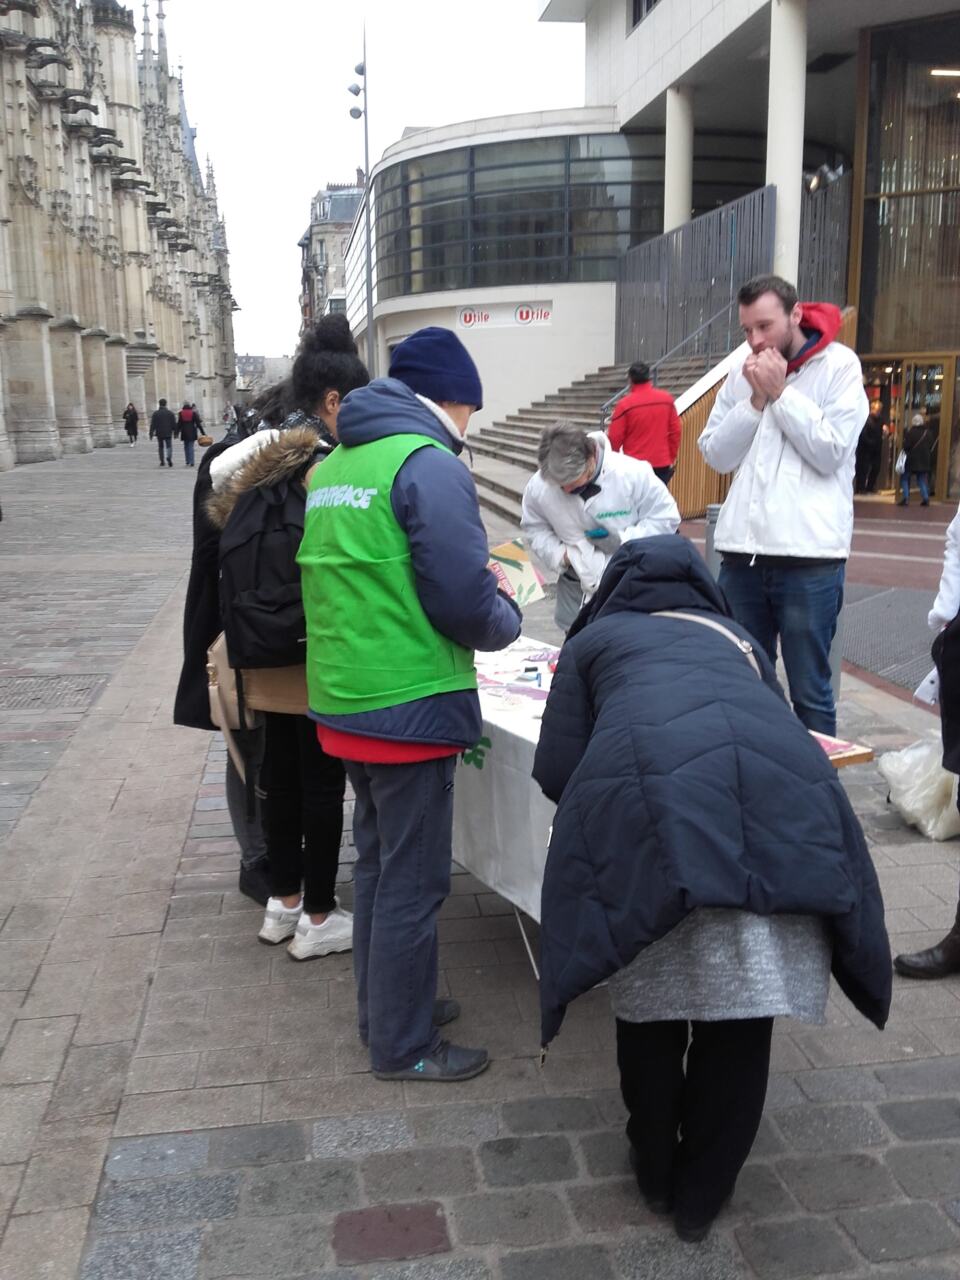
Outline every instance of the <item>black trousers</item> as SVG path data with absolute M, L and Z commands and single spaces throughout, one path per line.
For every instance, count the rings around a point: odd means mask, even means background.
M 676 469 L 675 465 L 664 467 L 654 467 L 653 470 L 658 479 L 665 485 L 669 486 L 671 480 L 674 474 Z
M 264 762 L 261 771 L 261 784 L 264 790 L 263 819 L 271 877 L 271 892 L 276 898 L 304 892 L 304 910 L 317 915 L 335 909 L 335 889 L 343 827 L 343 805 L 345 790 L 345 772 L 342 760 L 328 756 L 319 745 L 316 724 L 305 716 L 267 713 Z
M 773 1018 L 736 1021 L 700 1022 L 671 1021 L 634 1024 L 617 1019 L 617 1048 L 623 1098 L 629 1113 L 627 1135 L 637 1154 L 636 1168 L 641 1190 L 650 1197 L 673 1200 L 676 1215 L 696 1224 L 713 1220 L 731 1193 L 757 1134 L 767 1089 Z

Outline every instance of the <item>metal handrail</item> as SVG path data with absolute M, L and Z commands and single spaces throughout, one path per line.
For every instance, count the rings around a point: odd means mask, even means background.
M 684 347 L 691 342 L 718 320 L 724 316 L 728 316 L 737 299 L 732 298 L 725 306 L 677 344 L 650 366 L 651 381 L 656 385 L 656 373 L 662 364 L 673 357 Z M 602 405 L 600 411 L 601 429 L 606 429 L 607 411 L 618 402 L 631 388 L 632 384 L 629 383 Z

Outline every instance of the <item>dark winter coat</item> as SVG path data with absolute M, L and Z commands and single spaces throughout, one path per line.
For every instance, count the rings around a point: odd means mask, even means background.
M 872 414 L 868 417 L 859 437 L 856 452 L 858 458 L 869 459 L 879 459 L 882 451 L 883 441 L 883 423 L 880 415 Z
M 139 418 L 138 412 L 135 408 L 125 410 L 123 416 L 124 423 L 126 428 L 130 433 L 137 429 Z
M 156 438 L 162 440 L 172 439 L 177 426 L 177 420 L 171 411 L 167 408 L 158 408 L 151 417 L 150 438 Z
M 211 462 L 241 439 L 235 430 L 207 450 L 199 465 L 194 493 L 194 548 L 184 612 L 184 660 L 175 701 L 174 722 L 189 727 L 213 729 L 209 716 L 206 668 L 207 650 L 218 634 L 223 630 L 219 602 L 219 555 L 220 535 L 239 495 L 254 485 L 276 483 L 309 463 L 317 449 L 319 436 L 306 427 L 283 433 L 280 439 L 261 450 L 230 478 L 221 494 L 214 494 L 209 474 Z
M 932 655 L 940 677 L 939 704 L 943 750 L 943 767 L 953 773 L 960 774 L 960 617 L 954 619 L 941 630 L 933 641 Z
M 196 414 L 191 408 L 180 411 L 177 417 L 176 433 L 184 443 L 196 442 L 200 432 L 200 424 Z
M 877 877 L 859 823 L 824 752 L 788 708 L 766 656 L 754 647 L 765 676 L 760 679 L 736 644 L 698 623 L 649 616 L 657 610 L 700 610 L 743 637 L 697 551 L 679 535 L 626 542 L 611 560 L 596 595 L 578 617 L 564 646 L 543 718 L 533 777 L 558 804 L 543 885 L 541 929 L 541 998 L 543 1043 L 557 1034 L 566 1004 L 625 966 L 699 906 L 744 909 L 760 914 L 795 913 L 825 916 L 833 926 L 833 974 L 861 1013 L 882 1028 L 889 1013 L 891 962 Z
M 903 447 L 907 456 L 906 469 L 910 474 L 929 473 L 932 469 L 933 448 L 936 440 L 936 434 L 929 424 L 910 426 L 904 434 Z
M 522 615 L 516 605 L 496 588 L 495 580 L 488 570 L 489 550 L 472 475 L 457 457 L 464 447 L 404 383 L 392 378 L 382 378 L 347 394 L 336 424 L 341 448 L 351 448 L 391 435 L 416 433 L 437 441 L 445 448 L 419 448 L 406 460 L 395 477 L 390 499 L 395 517 L 409 538 L 418 600 L 435 630 L 466 648 L 494 651 L 505 647 L 519 636 Z M 384 739 L 430 743 L 476 743 L 483 729 L 478 696 L 474 689 L 439 694 L 384 709 L 343 716 L 314 717 L 331 728 Z

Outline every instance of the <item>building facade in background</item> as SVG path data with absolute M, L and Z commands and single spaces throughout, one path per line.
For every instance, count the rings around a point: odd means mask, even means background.
M 345 251 L 364 190 L 362 172 L 358 170 L 356 184 L 331 185 L 319 191 L 312 201 L 309 227 L 299 243 L 302 255 L 301 312 L 301 333 L 324 314 L 345 310 L 344 292 L 345 282 Z
M 541 19 L 585 24 L 586 104 L 578 109 L 468 122 L 403 134 L 374 168 L 374 337 L 383 368 L 391 347 L 423 322 L 455 326 L 483 369 L 496 370 L 480 426 L 605 365 L 627 360 L 624 321 L 632 288 L 635 314 L 649 317 L 683 299 L 703 302 L 679 328 L 664 325 L 663 351 L 692 332 L 721 295 L 729 302 L 747 236 L 758 245 L 758 258 L 819 298 L 859 307 L 858 344 L 870 382 L 897 434 L 918 408 L 940 426 L 937 493 L 954 493 L 960 422 L 960 3 L 945 0 L 709 0 L 544 0 Z M 361 341 L 366 342 L 365 236 L 358 216 L 347 251 L 346 311 Z M 679 278 L 667 270 L 692 219 L 720 208 L 731 216 L 693 223 Z M 753 209 L 770 218 L 762 227 L 746 221 Z M 643 253 L 646 275 L 632 270 Z
M 237 356 L 237 381 L 236 386 L 238 397 L 246 402 L 250 402 L 266 389 L 290 377 L 295 359 L 290 356 L 272 357 L 244 354 Z
M 0 136 L 0 378 L 0 468 L 114 445 L 122 435 L 122 412 L 129 401 L 147 415 L 160 399 L 195 402 L 206 421 L 216 421 L 234 393 L 235 362 L 228 252 L 212 168 L 200 172 L 181 81 L 169 68 L 162 0 L 158 4 L 155 45 L 148 4 L 144 4 L 142 52 L 137 56 L 135 15 L 114 0 L 13 0 L 0 4 L 0 88 L 4 118 Z

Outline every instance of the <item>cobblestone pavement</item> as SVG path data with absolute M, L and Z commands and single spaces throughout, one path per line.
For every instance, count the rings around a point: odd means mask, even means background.
M 0 850 L 0 1280 L 520 1280 L 774 1280 L 820 1276 L 944 1280 L 960 1272 L 960 981 L 897 986 L 892 1023 L 882 1035 L 868 1028 L 835 993 L 825 1028 L 779 1023 L 764 1127 L 733 1201 L 705 1246 L 687 1246 L 641 1208 L 627 1168 L 609 1010 L 602 990 L 576 1003 L 542 1071 L 538 1060 L 536 988 L 508 905 L 461 871 L 441 918 L 441 991 L 463 1001 L 457 1038 L 489 1046 L 495 1062 L 478 1080 L 444 1087 L 374 1081 L 355 1036 L 355 1003 L 348 955 L 300 965 L 255 941 L 259 910 L 236 893 L 236 851 L 224 809 L 222 743 L 170 725 L 188 534 L 190 474 L 156 474 L 148 451 L 118 450 L 0 475 L 0 664 L 0 803 L 8 813 Z M 953 918 L 958 882 L 957 845 L 925 842 L 888 811 L 876 767 L 849 769 L 844 777 L 875 854 L 896 949 L 933 942 Z M 845 679 L 841 731 L 884 750 L 936 731 L 933 717 L 850 677 Z M 546 635 L 547 607 L 538 606 L 527 629 Z M 343 856 L 344 901 L 349 905 L 349 846 Z

